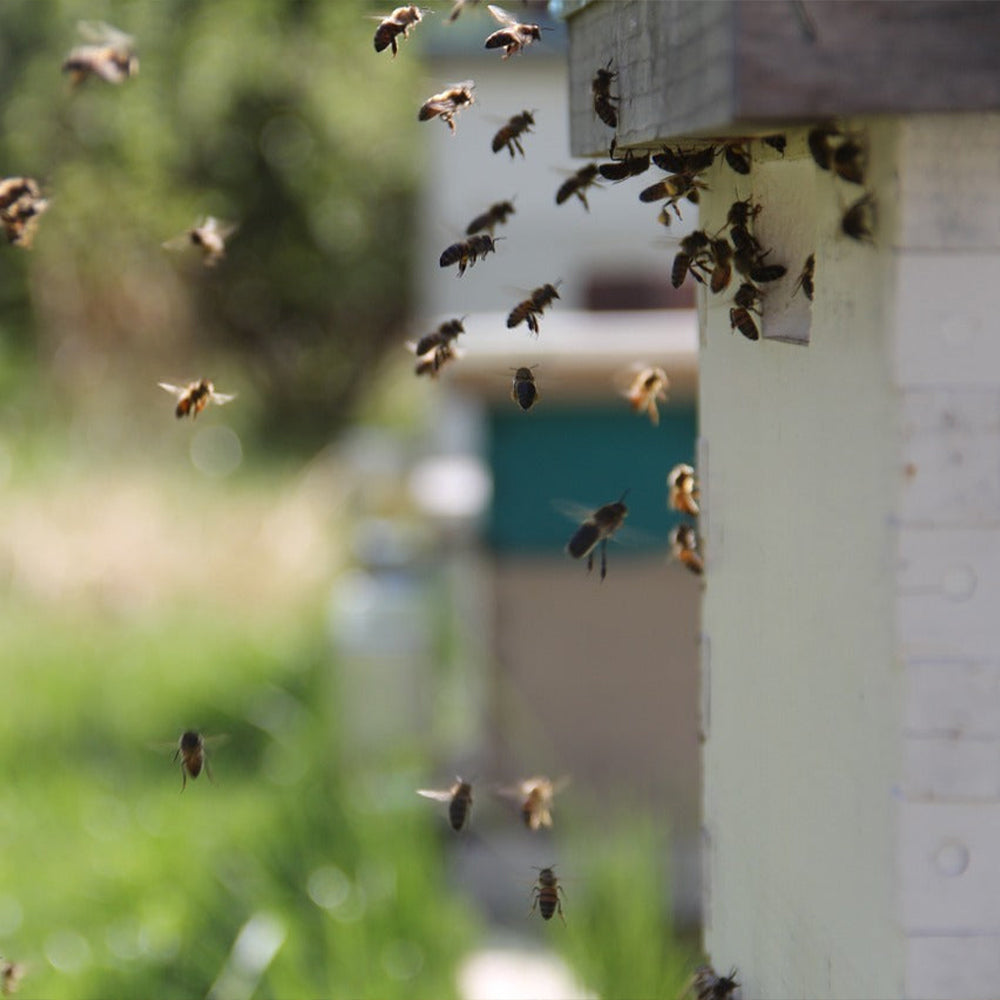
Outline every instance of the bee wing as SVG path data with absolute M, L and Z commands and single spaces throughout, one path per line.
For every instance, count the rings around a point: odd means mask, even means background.
M 589 508 L 573 501 L 562 499 L 552 500 L 552 506 L 558 513 L 571 520 L 579 522 L 585 521 L 591 518 L 596 508 L 592 507 Z
M 230 402 L 236 398 L 236 394 L 228 394 L 218 393 L 213 391 L 210 396 L 211 402 L 217 405 L 223 405 Z
M 518 20 L 502 8 L 493 4 L 488 4 L 487 7 L 492 16 L 501 24 L 507 27 L 512 27 L 518 24 Z
M 207 216 L 200 227 L 218 235 L 220 239 L 225 240 L 235 233 L 239 227 L 238 223 L 231 222 L 220 220 L 212 216 Z
M 445 802 L 450 802 L 454 794 L 452 790 L 440 790 L 418 789 L 417 794 L 433 800 Z
M 184 394 L 187 390 L 186 386 L 183 387 L 164 382 L 157 382 L 158 386 L 178 398 Z
M 181 251 L 193 246 L 190 230 L 185 230 L 184 232 L 166 241 L 161 244 L 162 248 L 173 251 Z
M 80 35 L 92 44 L 125 49 L 131 48 L 134 44 L 135 39 L 126 33 L 104 22 L 81 20 L 77 25 Z

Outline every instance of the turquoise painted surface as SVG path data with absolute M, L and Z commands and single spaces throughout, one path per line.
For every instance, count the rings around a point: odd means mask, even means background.
M 666 507 L 666 475 L 680 461 L 694 463 L 697 415 L 693 409 L 664 409 L 658 428 L 625 406 L 545 409 L 541 404 L 527 414 L 514 409 L 495 409 L 490 416 L 489 458 L 494 478 L 494 498 L 487 525 L 487 541 L 494 550 L 504 553 L 561 554 L 577 523 L 560 509 L 569 504 L 589 510 L 620 498 L 627 488 L 629 515 L 614 557 L 666 552 L 668 534 L 679 518 Z

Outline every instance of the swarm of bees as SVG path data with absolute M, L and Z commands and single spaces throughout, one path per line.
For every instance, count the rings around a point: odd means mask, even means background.
M 600 578 L 602 582 L 606 577 L 606 543 L 622 525 L 629 510 L 624 502 L 628 489 L 619 500 L 603 505 L 596 510 L 580 525 L 567 544 L 567 551 L 572 558 L 580 559 L 586 556 L 588 573 L 593 570 L 594 549 L 600 544 L 601 556 Z
M 415 5 L 409 5 L 395 8 L 391 14 L 381 18 L 374 36 L 374 47 L 376 52 L 380 52 L 390 47 L 394 59 L 398 51 L 397 39 L 401 34 L 403 38 L 407 37 L 410 28 L 420 22 L 423 16 L 432 12 L 427 9 L 420 8 Z
M 8 243 L 27 249 L 31 247 L 38 221 L 38 217 L 47 210 L 49 203 L 41 194 L 37 181 L 27 177 L 12 177 L 0 180 L 0 218 Z
M 72 86 L 77 86 L 92 75 L 112 84 L 120 84 L 137 74 L 139 70 L 139 60 L 135 53 L 135 40 L 127 34 L 103 22 L 80 21 L 77 28 L 87 43 L 72 49 L 63 61 L 62 71 L 70 75 Z
M 502 27 L 488 36 L 483 47 L 487 49 L 493 49 L 500 48 L 504 49 L 503 59 L 507 59 L 540 38 L 541 34 L 540 26 L 536 24 L 519 23 L 514 17 L 500 7 L 492 4 L 488 4 L 488 9 L 494 19 L 500 23 Z

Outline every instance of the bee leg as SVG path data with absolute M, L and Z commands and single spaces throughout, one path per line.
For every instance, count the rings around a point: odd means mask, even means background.
M 601 568 L 600 577 L 602 581 L 606 578 L 606 539 L 602 539 L 601 546 Z
M 184 766 L 182 766 L 182 787 L 181 791 L 183 792 L 186 787 L 186 781 L 187 777 L 186 770 Z
M 588 560 L 587 565 L 588 572 L 591 572 L 593 568 L 593 551 L 592 549 L 588 556 Z
M 209 781 L 214 781 L 209 764 L 207 758 L 204 761 L 204 770 Z

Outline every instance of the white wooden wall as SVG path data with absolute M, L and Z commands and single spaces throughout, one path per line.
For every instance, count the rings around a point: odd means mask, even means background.
M 703 300 L 700 414 L 707 580 L 703 606 L 704 816 L 707 951 L 719 970 L 738 966 L 746 997 L 1000 997 L 1000 328 L 1000 115 L 955 114 L 863 119 L 847 123 L 865 134 L 871 152 L 867 185 L 879 199 L 876 244 L 862 245 L 839 232 L 840 215 L 861 190 L 814 168 L 800 131 L 792 133 L 784 159 L 754 143 L 758 161 L 749 179 L 716 164 L 702 208 L 705 228 L 718 229 L 732 200 L 752 194 L 764 204 L 757 232 L 791 274 L 769 291 L 761 343 L 730 333 L 728 295 Z M 803 257 L 816 252 L 815 300 L 811 309 L 791 290 Z

